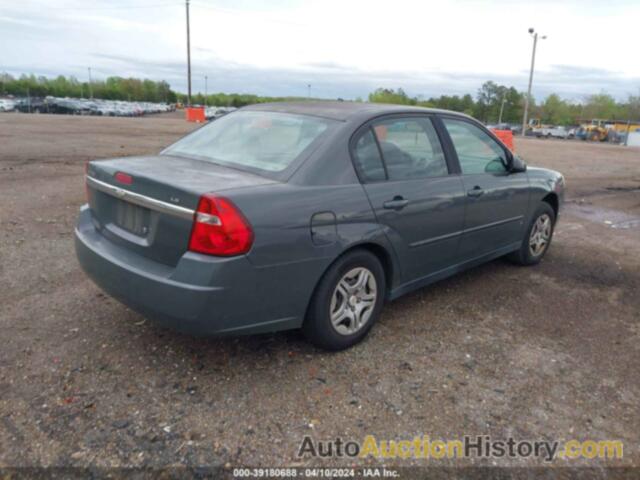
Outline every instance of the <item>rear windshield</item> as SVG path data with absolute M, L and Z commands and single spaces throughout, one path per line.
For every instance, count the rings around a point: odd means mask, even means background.
M 162 154 L 191 157 L 219 164 L 276 174 L 283 171 L 288 167 L 319 139 L 322 134 L 334 121 L 316 117 L 272 112 L 238 111 L 219 118 L 191 134 L 164 150 Z

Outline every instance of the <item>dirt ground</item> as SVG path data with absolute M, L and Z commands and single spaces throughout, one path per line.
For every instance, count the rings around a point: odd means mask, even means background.
M 550 250 L 541 265 L 524 269 L 499 260 L 424 289 L 386 306 L 380 321 L 362 345 L 333 355 L 311 348 L 296 332 L 239 338 L 196 339 L 161 329 L 102 293 L 80 270 L 73 249 L 73 229 L 79 206 L 84 202 L 83 163 L 89 159 L 156 152 L 194 127 L 178 118 L 158 116 L 134 119 L 13 114 L 0 114 L 0 461 L 0 466 L 69 466 L 257 465 L 270 466 L 319 464 L 320 460 L 295 457 L 303 437 L 360 440 L 369 433 L 380 439 L 409 439 L 426 434 L 432 438 L 455 439 L 467 434 L 503 439 L 622 440 L 625 445 L 623 460 L 609 460 L 608 465 L 640 465 L 640 373 L 640 149 L 576 141 L 517 139 L 516 148 L 529 164 L 557 169 L 566 175 L 569 195 Z M 472 464 L 529 465 L 533 460 L 394 460 L 390 464 L 468 465 Z M 604 460 L 556 460 L 553 465 L 604 465 Z M 332 464 L 359 464 L 359 460 L 343 459 Z

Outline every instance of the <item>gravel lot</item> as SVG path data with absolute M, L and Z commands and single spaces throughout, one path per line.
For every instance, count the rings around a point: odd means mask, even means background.
M 563 171 L 568 183 L 568 201 L 560 219 L 552 248 L 540 266 L 524 269 L 499 260 L 437 284 L 388 305 L 367 341 L 348 351 L 330 355 L 307 345 L 296 332 L 229 339 L 196 339 L 162 330 L 102 293 L 81 272 L 75 258 L 72 233 L 79 206 L 84 202 L 83 163 L 90 159 L 155 152 L 195 127 L 178 118 L 164 115 L 137 119 L 11 114 L 0 115 L 0 466 L 62 466 L 263 465 L 267 466 L 319 464 L 317 460 L 295 458 L 304 434 L 319 439 L 347 438 L 360 441 L 367 433 L 389 440 L 427 434 L 432 438 L 459 438 L 466 433 L 525 439 L 619 439 L 625 443 L 625 458 L 609 464 L 640 466 L 639 438 L 640 426 L 640 149 L 560 140 L 517 139 L 516 148 L 529 163 Z M 432 465 L 492 463 L 478 460 L 431 461 Z M 603 461 L 558 461 L 554 465 L 603 465 Z M 494 460 L 499 465 L 527 465 L 527 461 Z

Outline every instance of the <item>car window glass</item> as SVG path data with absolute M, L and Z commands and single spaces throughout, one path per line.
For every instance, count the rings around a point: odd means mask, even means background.
M 438 136 L 430 120 L 426 118 L 395 118 L 374 123 L 373 127 L 377 137 L 390 180 L 402 180 L 414 178 L 440 177 L 448 174 L 447 165 Z
M 317 140 L 333 121 L 311 116 L 288 114 L 264 111 L 238 111 L 226 115 L 185 137 L 166 149 L 163 153 L 171 155 L 194 157 L 205 161 L 240 168 L 247 168 L 267 172 L 282 172 L 298 158 L 312 142 Z
M 367 182 L 376 181 L 381 181 L 386 179 L 386 175 L 378 147 L 372 132 L 369 128 L 358 138 L 354 150 L 354 159 L 362 180 Z
M 478 127 L 468 122 L 444 118 L 443 121 L 451 138 L 457 154 L 461 169 L 463 174 L 500 173 L 506 171 L 506 158 L 504 150 L 485 132 Z
M 448 172 L 445 157 L 435 130 L 429 118 L 413 118 L 398 118 L 380 121 L 374 124 L 374 129 L 379 143 L 390 180 L 446 176 Z

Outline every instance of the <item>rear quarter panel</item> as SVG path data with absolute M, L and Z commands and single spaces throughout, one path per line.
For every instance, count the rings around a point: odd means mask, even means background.
M 262 302 L 272 318 L 295 316 L 302 321 L 312 294 L 319 280 L 334 260 L 348 249 L 361 243 L 374 243 L 392 252 L 384 233 L 376 220 L 361 184 L 307 186 L 284 183 L 225 192 L 242 211 L 251 224 L 254 232 L 254 243 L 246 258 L 255 266 L 256 301 Z M 314 241 L 312 230 L 312 218 L 321 218 L 319 227 L 323 241 Z

